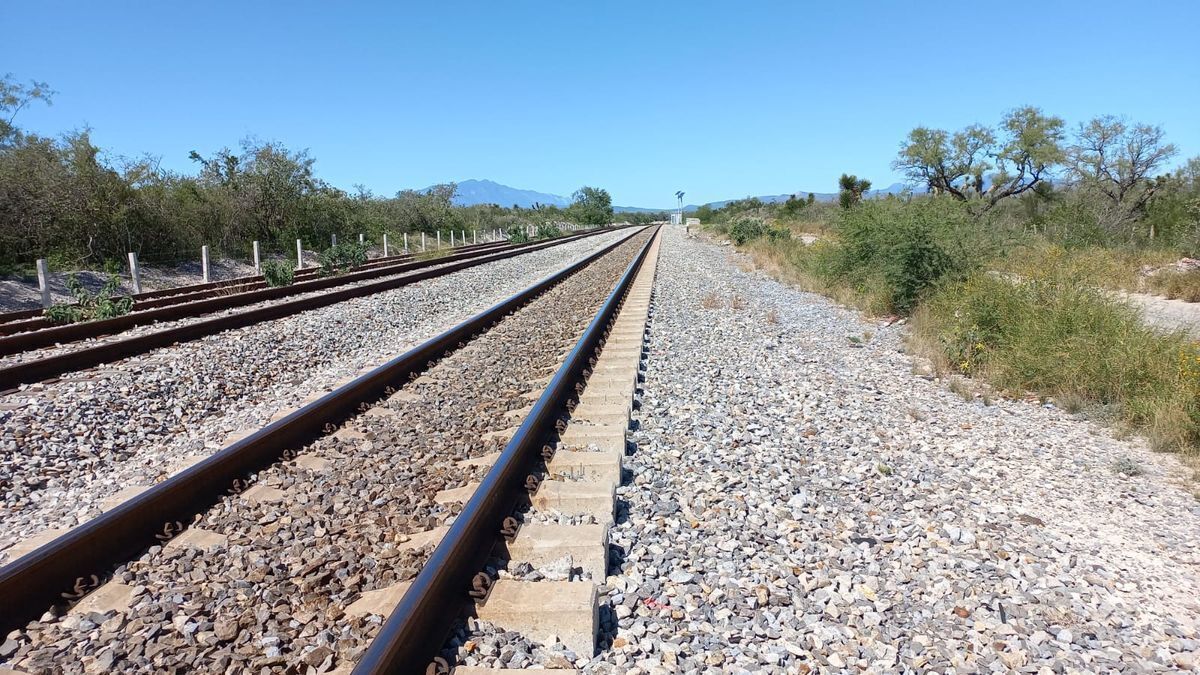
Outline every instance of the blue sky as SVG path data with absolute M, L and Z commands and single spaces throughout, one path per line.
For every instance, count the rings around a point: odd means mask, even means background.
M 155 155 L 169 168 L 191 172 L 190 149 L 206 154 L 250 135 L 312 152 L 320 177 L 342 188 L 360 183 L 379 193 L 467 178 L 489 178 L 511 186 L 565 194 L 584 184 L 606 187 L 620 205 L 670 206 L 677 188 L 692 202 L 803 190 L 833 191 L 840 172 L 856 173 L 883 187 L 899 179 L 889 166 L 906 131 L 919 124 L 955 128 L 974 122 L 996 123 L 1007 108 L 1033 103 L 1073 124 L 1106 112 L 1164 126 L 1183 158 L 1200 154 L 1200 57 L 1195 48 L 1200 6 L 1198 2 L 1047 1 L 1001 13 L 995 3 L 855 2 L 512 2 L 459 3 L 203 2 L 5 2 L 0 72 L 47 81 L 59 92 L 52 107 L 34 107 L 18 117 L 19 126 L 49 135 L 89 125 L 96 143 L 118 156 Z

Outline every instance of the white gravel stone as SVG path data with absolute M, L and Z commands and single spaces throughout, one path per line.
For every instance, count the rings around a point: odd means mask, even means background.
M 613 548 L 622 552 L 618 574 L 607 579 L 603 646 L 586 671 L 775 672 L 839 671 L 1042 672 L 1144 671 L 1191 666 L 1200 648 L 1200 504 L 1187 492 L 1187 474 L 1176 460 L 1055 408 L 1022 401 L 966 402 L 933 378 L 921 378 L 903 349 L 904 326 L 881 326 L 821 297 L 787 287 L 750 268 L 739 253 L 690 239 L 671 227 L 663 245 L 654 300 L 649 361 L 634 438 L 639 448 L 625 461 L 633 480 L 617 490 L 623 517 L 610 533 Z M 1123 475 L 1110 469 L 1123 456 L 1146 468 L 1141 476 Z M 846 337 L 874 333 L 857 346 Z
M 263 426 L 278 411 L 298 407 L 308 396 L 327 391 L 366 368 L 374 367 L 460 321 L 606 245 L 634 233 L 627 229 L 472 268 L 390 291 L 165 348 L 83 373 L 96 379 L 74 382 L 75 373 L 54 384 L 34 384 L 0 398 L 0 564 L 7 559 L 3 549 L 46 529 L 70 527 L 98 515 L 101 501 L 127 486 L 161 481 L 183 458 L 207 455 L 222 447 L 233 432 Z

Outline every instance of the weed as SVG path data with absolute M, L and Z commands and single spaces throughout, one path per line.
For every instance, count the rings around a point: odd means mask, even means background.
M 94 295 L 85 289 L 73 273 L 67 277 L 67 287 L 74 299 L 74 303 L 53 305 L 45 310 L 45 316 L 53 323 L 64 324 L 113 318 L 127 314 L 131 311 L 133 304 L 132 298 L 127 296 L 113 297 L 120 287 L 120 279 L 112 274 L 99 291 Z
M 944 362 L 952 371 L 981 378 L 1004 390 L 1035 393 L 1052 398 L 1068 411 L 1099 411 L 1116 422 L 1146 433 L 1155 447 L 1163 449 L 1193 449 L 1200 440 L 1200 347 L 1178 335 L 1161 335 L 1143 325 L 1135 309 L 1114 300 L 1082 281 L 1076 269 L 1048 266 L 1037 273 L 1016 281 L 978 273 L 965 281 L 941 287 L 914 318 L 912 344 L 924 356 Z
M 766 315 L 766 320 L 769 324 L 776 325 L 780 323 L 780 319 L 778 314 L 775 309 L 769 309 Z
M 747 307 L 747 301 L 741 296 L 736 294 L 730 298 L 729 303 L 730 308 L 734 310 L 741 310 Z
M 876 464 L 876 469 L 882 476 L 888 476 L 892 475 L 893 471 L 889 466 L 881 462 Z
M 974 400 L 974 394 L 966 379 L 961 377 L 951 377 L 948 384 L 950 391 L 954 393 L 965 401 L 970 402 Z
M 1127 456 L 1124 456 L 1113 463 L 1112 468 L 1116 473 L 1131 477 L 1143 475 L 1145 471 L 1144 467 L 1135 460 Z
M 1190 270 L 1188 271 L 1177 271 L 1161 272 L 1148 278 L 1148 284 L 1153 291 L 1172 299 L 1177 299 L 1187 302 L 1200 302 L 1200 270 Z
M 332 246 L 321 253 L 319 257 L 320 270 L 319 274 L 323 277 L 341 274 L 363 265 L 367 260 L 368 243 L 344 242 Z
M 294 281 L 295 271 L 289 262 L 282 260 L 267 260 L 262 265 L 262 273 L 266 284 L 270 287 L 290 286 Z
M 708 292 L 703 298 L 701 302 L 701 306 L 706 309 L 715 309 L 720 308 L 723 304 L 719 295 L 714 292 Z

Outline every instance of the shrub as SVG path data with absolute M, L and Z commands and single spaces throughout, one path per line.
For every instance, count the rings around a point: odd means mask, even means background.
M 764 235 L 766 231 L 766 225 L 761 219 L 750 217 L 739 217 L 732 222 L 728 229 L 728 233 L 733 242 L 737 245 L 743 245 Z
M 1149 284 L 1152 290 L 1169 298 L 1182 300 L 1186 302 L 1200 302 L 1200 270 L 1190 270 L 1186 271 L 1164 271 L 1149 277 Z
M 1038 275 L 1016 280 L 979 272 L 961 282 L 944 285 L 931 295 L 914 320 L 914 345 L 947 369 L 988 380 L 996 386 L 1020 393 L 1031 391 L 1103 411 L 1132 428 L 1145 431 L 1159 448 L 1194 448 L 1200 439 L 1200 349 L 1179 335 L 1161 335 L 1144 326 L 1136 310 L 1110 298 L 1083 281 L 1077 271 L 1066 265 L 1045 267 Z
M 550 224 L 543 224 L 538 226 L 537 231 L 537 239 L 543 239 L 556 238 L 562 236 L 562 232 L 561 229 L 554 225 Z
M 993 236 L 959 203 L 946 199 L 927 199 L 908 203 L 889 200 L 869 201 L 843 212 L 837 223 L 838 241 L 822 249 L 816 270 L 830 281 L 850 285 L 862 294 L 878 294 L 885 309 L 903 313 L 910 312 L 920 297 L 943 280 L 961 279 L 981 264 L 997 246 Z
M 67 279 L 67 287 L 74 299 L 74 304 L 59 304 L 45 309 L 45 315 L 52 323 L 63 324 L 112 318 L 126 314 L 131 311 L 133 304 L 132 298 L 127 296 L 113 297 L 120 287 L 120 278 L 111 274 L 99 292 L 94 295 L 85 289 L 73 273 Z
M 329 276 L 343 273 L 363 265 L 367 260 L 368 245 L 366 243 L 346 242 L 334 245 L 322 252 L 319 257 L 320 269 L 320 276 Z
M 510 226 L 506 232 L 508 241 L 511 243 L 525 243 L 531 241 L 526 226 L 521 224 Z
M 294 270 L 292 266 L 289 262 L 281 260 L 268 260 L 262 264 L 262 273 L 266 282 L 269 287 L 275 287 L 290 286 L 294 281 Z

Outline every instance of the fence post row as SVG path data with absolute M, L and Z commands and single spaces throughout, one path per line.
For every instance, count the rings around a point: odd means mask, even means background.
M 43 258 L 36 260 L 37 272 L 42 303 L 44 308 L 48 308 L 52 305 L 52 301 L 47 260 Z
M 128 258 L 133 292 L 139 295 L 142 291 L 140 280 L 140 271 L 137 254 L 136 252 L 128 252 Z
M 257 273 L 261 272 L 260 257 L 260 252 L 259 243 L 256 239 L 253 243 L 253 261 L 256 274 Z
M 202 265 L 203 283 L 210 283 L 209 254 L 209 247 L 205 244 L 202 248 Z

